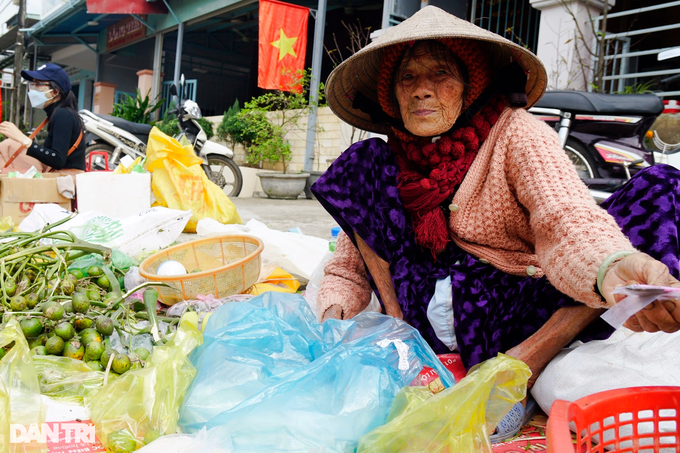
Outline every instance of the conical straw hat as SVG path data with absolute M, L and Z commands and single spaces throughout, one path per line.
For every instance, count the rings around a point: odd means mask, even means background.
M 374 41 L 340 64 L 332 71 L 325 85 L 326 99 L 333 112 L 345 122 L 361 129 L 379 133 L 388 133 L 391 127 L 386 124 L 375 124 L 368 114 L 352 107 L 353 98 L 358 91 L 378 104 L 378 84 L 384 48 L 398 43 L 441 38 L 461 38 L 479 41 L 483 52 L 489 59 L 490 67 L 499 68 L 514 61 L 519 63 L 527 74 L 526 92 L 528 100 L 527 109 L 536 103 L 545 92 L 547 77 L 543 64 L 531 51 L 489 31 L 483 29 L 433 6 L 427 6 L 402 23 L 389 29 Z

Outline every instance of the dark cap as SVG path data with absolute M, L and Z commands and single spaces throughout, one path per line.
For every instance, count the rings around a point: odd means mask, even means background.
M 33 71 L 22 70 L 21 74 L 23 78 L 29 81 L 39 80 L 40 81 L 53 81 L 62 89 L 65 94 L 71 90 L 71 85 L 69 77 L 65 71 L 58 65 L 52 63 L 48 63 L 39 67 L 37 70 Z

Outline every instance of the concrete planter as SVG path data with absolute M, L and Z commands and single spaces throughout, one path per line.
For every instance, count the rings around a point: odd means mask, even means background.
M 309 199 L 316 199 L 310 189 L 313 184 L 318 180 L 321 175 L 323 175 L 324 171 L 310 171 L 310 176 L 307 178 L 306 183 L 304 190 L 306 198 Z
M 263 191 L 260 180 L 257 176 L 258 173 L 265 173 L 274 172 L 271 170 L 266 170 L 255 168 L 240 166 L 243 179 L 243 186 L 238 198 L 249 198 L 253 197 L 255 193 L 262 193 Z
M 263 190 L 269 198 L 280 199 L 297 199 L 304 189 L 308 178 L 311 174 L 307 173 L 286 174 L 282 173 L 264 173 L 256 173 L 260 180 Z

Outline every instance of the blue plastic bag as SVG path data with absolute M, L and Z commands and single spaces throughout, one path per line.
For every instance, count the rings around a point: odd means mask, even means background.
M 231 437 L 234 452 L 307 452 L 311 449 L 325 447 L 325 452 L 355 452 L 360 436 L 385 423 L 395 395 L 403 387 L 409 385 L 425 365 L 436 370 L 447 387 L 454 384 L 454 377 L 443 366 L 418 332 L 403 321 L 376 313 L 366 313 L 346 321 L 330 320 L 321 325 L 300 295 L 269 292 L 250 301 L 223 305 L 209 320 L 204 336 L 204 344 L 195 350 L 190 358 L 197 370 L 197 375 L 186 393 L 180 412 L 179 427 L 186 432 L 194 433 L 203 428 L 224 427 Z

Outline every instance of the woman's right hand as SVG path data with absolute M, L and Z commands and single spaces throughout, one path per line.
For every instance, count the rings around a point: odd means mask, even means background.
M 1 134 L 8 138 L 16 141 L 23 144 L 30 140 L 23 132 L 21 132 L 17 126 L 11 122 L 7 121 L 0 123 L 0 134 Z
M 671 275 L 666 265 L 643 253 L 635 253 L 627 256 L 614 264 L 608 269 L 602 284 L 602 294 L 612 307 L 626 296 L 612 294 L 616 286 L 624 286 L 636 284 L 644 284 L 658 286 L 680 287 L 680 282 Z M 680 330 L 680 300 L 668 300 L 662 302 L 654 301 L 627 320 L 624 326 L 636 332 L 655 332 L 662 331 L 668 333 L 672 333 Z
M 331 305 L 324 313 L 322 318 L 322 322 L 324 322 L 329 319 L 343 319 L 342 317 L 343 311 L 341 306 L 337 305 Z

